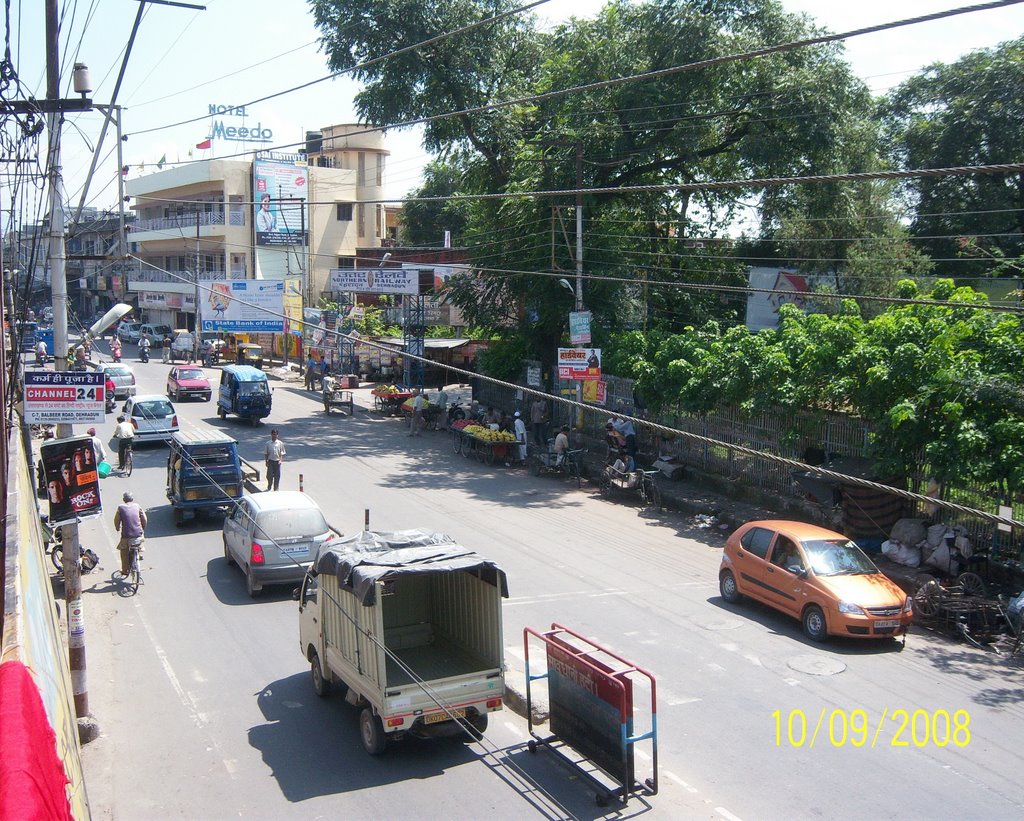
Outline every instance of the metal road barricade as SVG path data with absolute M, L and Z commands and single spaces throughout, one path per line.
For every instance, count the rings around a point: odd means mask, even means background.
M 577 774 L 594 786 L 598 803 L 604 805 L 611 799 L 619 799 L 624 807 L 632 794 L 655 795 L 658 791 L 658 768 L 656 700 L 656 681 L 653 675 L 609 650 L 557 623 L 553 623 L 550 630 L 542 633 L 527 627 L 524 631 L 527 711 L 531 739 L 528 743 L 530 752 L 536 752 L 538 744 L 543 744 L 576 770 Z M 534 682 L 547 680 L 550 734 L 543 737 L 534 731 L 532 703 Z M 637 743 L 650 740 L 652 775 L 641 782 L 636 779 L 634 749 Z M 544 643 L 545 665 L 542 672 L 536 672 L 542 666 L 537 660 L 531 665 L 531 639 Z M 644 687 L 649 688 L 650 715 L 634 711 L 635 695 L 641 695 Z M 598 777 L 578 759 L 566 754 L 565 748 L 570 748 L 596 767 L 606 778 Z M 647 725 L 637 731 L 637 723 Z

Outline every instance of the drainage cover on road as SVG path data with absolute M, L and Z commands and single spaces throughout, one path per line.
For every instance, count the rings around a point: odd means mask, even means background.
M 786 664 L 793 670 L 811 675 L 821 676 L 837 674 L 846 671 L 846 664 L 830 657 L 819 655 L 802 655 L 790 659 Z

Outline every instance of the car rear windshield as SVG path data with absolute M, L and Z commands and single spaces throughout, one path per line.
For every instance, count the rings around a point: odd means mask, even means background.
M 171 405 L 167 400 L 158 399 L 138 403 L 133 407 L 132 416 L 149 419 L 158 418 L 164 418 L 173 414 L 173 409 Z
M 802 544 L 815 575 L 843 575 L 870 574 L 878 572 L 877 568 L 856 544 L 849 540 L 805 540 Z
M 104 368 L 104 372 L 108 375 L 114 377 L 127 377 L 132 375 L 130 369 L 125 366 L 111 366 L 109 365 Z
M 289 509 L 291 510 L 269 511 L 259 514 L 257 518 L 258 537 L 276 540 L 284 540 L 302 537 L 310 538 L 324 534 L 329 529 L 320 509 Z
M 200 379 L 204 378 L 204 374 L 202 370 L 198 368 L 189 368 L 187 369 L 179 369 L 178 374 L 178 379 Z

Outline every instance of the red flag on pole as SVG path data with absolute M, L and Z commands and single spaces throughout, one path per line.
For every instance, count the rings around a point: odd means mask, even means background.
M 196 148 L 205 150 L 206 149 L 210 149 L 212 146 L 212 139 L 208 139 L 204 141 L 196 144 Z

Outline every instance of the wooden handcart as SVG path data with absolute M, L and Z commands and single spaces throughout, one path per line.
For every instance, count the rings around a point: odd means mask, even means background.
M 343 411 L 347 411 L 349 416 L 354 416 L 354 402 L 351 390 L 334 389 L 331 393 L 324 393 L 323 398 L 324 412 L 330 414 L 331 410 L 336 408 Z

